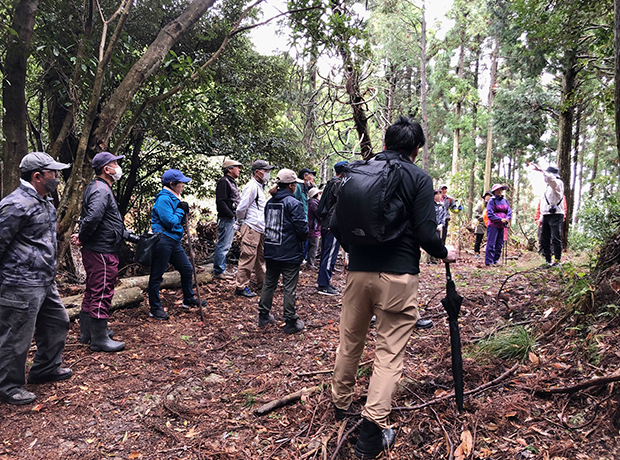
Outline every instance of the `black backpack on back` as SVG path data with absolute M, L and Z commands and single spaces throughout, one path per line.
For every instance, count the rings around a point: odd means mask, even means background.
M 397 159 L 387 159 L 385 155 L 380 154 L 368 161 L 358 161 L 350 163 L 345 169 L 342 180 L 336 208 L 332 220 L 332 225 L 338 227 L 334 233 L 344 246 L 352 245 L 368 246 L 385 243 L 398 238 L 406 230 L 408 223 L 404 202 L 397 192 L 402 179 L 402 162 Z

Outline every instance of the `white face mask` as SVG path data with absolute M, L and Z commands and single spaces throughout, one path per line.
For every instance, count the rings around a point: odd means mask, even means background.
M 270 175 L 270 171 L 264 171 L 263 173 L 262 180 L 263 184 L 267 184 L 269 181 L 271 176 Z
M 120 177 L 121 179 L 123 173 L 121 167 L 119 166 L 115 167 L 117 168 L 113 168 L 114 172 L 111 176 L 114 180 L 115 182 L 120 180 Z

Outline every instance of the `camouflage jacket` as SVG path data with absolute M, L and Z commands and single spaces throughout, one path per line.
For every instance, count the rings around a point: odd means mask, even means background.
M 41 196 L 33 189 L 22 184 L 13 192 L 0 201 L 0 284 L 15 285 L 48 286 L 53 282 L 56 275 L 57 257 L 56 211 L 50 200 Z

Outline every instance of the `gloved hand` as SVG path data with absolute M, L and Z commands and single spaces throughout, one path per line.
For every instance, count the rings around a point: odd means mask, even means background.
M 189 205 L 187 202 L 183 201 L 181 201 L 177 206 L 177 208 L 179 208 L 183 210 L 186 216 L 189 212 Z
M 123 238 L 131 243 L 137 243 L 140 241 L 140 237 L 134 233 L 130 231 L 124 229 Z
M 463 206 L 459 204 L 458 206 L 458 210 L 459 212 L 463 210 Z

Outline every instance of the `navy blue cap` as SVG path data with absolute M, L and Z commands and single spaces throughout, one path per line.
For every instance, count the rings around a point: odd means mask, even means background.
M 164 185 L 168 184 L 172 182 L 176 182 L 189 183 L 191 180 L 191 178 L 187 177 L 180 171 L 176 169 L 170 169 L 165 171 L 162 177 L 162 182 Z
M 116 156 L 109 152 L 98 152 L 94 157 L 92 161 L 92 167 L 96 170 L 102 168 L 106 165 L 113 161 L 116 161 L 124 158 L 124 155 Z
M 343 172 L 345 168 L 349 163 L 346 161 L 340 161 L 334 165 L 334 169 L 337 175 Z

